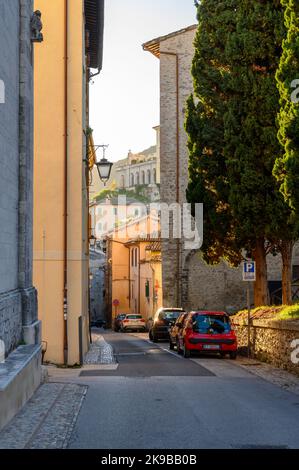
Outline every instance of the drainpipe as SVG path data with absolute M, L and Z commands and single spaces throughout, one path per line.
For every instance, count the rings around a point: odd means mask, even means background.
M 179 109 L 179 54 L 172 52 L 160 51 L 160 54 L 166 55 L 170 56 L 175 57 L 176 61 L 176 201 L 179 205 L 180 201 L 180 190 L 179 186 L 180 164 L 180 127 L 179 118 L 180 114 Z M 180 270 L 181 265 L 180 244 L 180 239 L 177 239 L 176 255 L 177 259 L 177 294 L 176 298 L 178 307 L 180 306 L 181 296 Z
M 69 151 L 68 144 L 68 23 L 69 9 L 68 0 L 65 0 L 64 15 L 65 13 L 65 28 L 64 51 L 64 115 L 64 180 L 64 306 L 63 310 L 64 320 L 64 364 L 67 365 L 68 361 L 68 287 L 67 289 L 68 275 L 67 269 L 68 267 L 68 155 Z

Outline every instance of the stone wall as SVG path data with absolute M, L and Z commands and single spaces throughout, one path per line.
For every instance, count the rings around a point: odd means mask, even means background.
M 33 165 L 33 71 L 30 23 L 33 7 L 33 0 L 0 0 L 0 78 L 5 84 L 5 102 L 0 105 L 0 151 L 1 161 L 0 186 L 0 339 L 4 341 L 7 355 L 17 346 L 22 339 L 28 342 L 39 343 L 39 325 L 37 319 L 37 294 L 32 285 L 32 223 L 33 201 L 32 195 Z
M 291 346 L 293 340 L 299 340 L 299 321 L 252 320 L 251 329 L 251 350 L 252 356 L 259 360 L 267 362 L 277 367 L 287 370 L 292 373 L 299 375 L 299 364 L 294 364 L 291 359 L 291 355 L 294 350 Z M 238 344 L 240 353 L 247 354 L 248 332 L 247 321 L 242 319 L 232 319 L 238 338 Z
M 0 104 L 0 151 L 1 161 L 0 184 L 0 294 L 18 289 L 18 205 L 19 193 L 18 189 L 19 167 L 19 51 L 19 0 L 0 0 L 0 80 L 3 80 L 5 87 L 5 103 Z

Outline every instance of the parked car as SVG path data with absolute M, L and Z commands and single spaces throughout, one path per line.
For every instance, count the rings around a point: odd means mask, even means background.
M 146 331 L 146 323 L 141 314 L 126 314 L 124 318 L 121 321 L 121 326 L 120 328 L 122 332 L 128 331 L 129 330 L 142 331 Z
M 181 351 L 186 358 L 190 357 L 192 352 L 197 351 L 207 353 L 219 353 L 223 357 L 228 353 L 231 359 L 236 359 L 237 355 L 237 338 L 231 324 L 229 316 L 225 312 L 203 311 L 198 312 L 191 312 L 185 317 L 183 327 L 179 332 L 177 345 L 179 354 Z
M 100 328 L 105 328 L 106 326 L 106 321 L 104 320 L 95 320 L 93 321 L 92 321 L 90 325 L 91 327 Z
M 159 340 L 169 340 L 169 330 L 174 324 L 178 318 L 185 311 L 181 308 L 160 308 L 156 313 L 152 324 L 149 330 L 149 339 L 154 342 L 156 342 Z
M 177 348 L 178 344 L 178 341 L 179 335 L 184 326 L 184 321 L 186 317 L 188 314 L 185 312 L 180 314 L 173 326 L 170 328 L 169 333 L 169 347 L 172 351 L 176 345 Z
M 119 332 L 121 328 L 121 321 L 126 317 L 126 313 L 122 313 L 118 314 L 115 318 L 114 323 L 114 330 L 115 332 Z

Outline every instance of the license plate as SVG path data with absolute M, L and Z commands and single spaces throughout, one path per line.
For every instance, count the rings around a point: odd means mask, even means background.
M 220 349 L 220 345 L 212 344 L 213 345 L 206 344 L 208 345 L 203 345 L 203 349 L 210 350 L 218 350 Z

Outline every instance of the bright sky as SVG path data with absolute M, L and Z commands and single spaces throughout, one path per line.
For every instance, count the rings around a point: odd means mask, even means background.
M 129 149 L 135 152 L 141 151 L 155 143 L 155 131 L 151 128 L 159 124 L 159 60 L 147 52 L 143 51 L 142 44 L 150 40 L 196 23 L 196 9 L 194 5 L 194 0 L 106 0 L 104 51 L 103 69 L 100 76 L 96 77 L 91 88 L 91 104 L 90 125 L 94 130 L 95 144 L 110 144 L 106 156 L 113 161 L 126 157 Z

